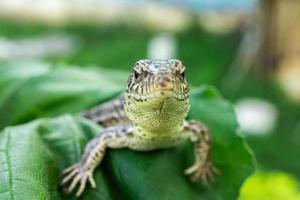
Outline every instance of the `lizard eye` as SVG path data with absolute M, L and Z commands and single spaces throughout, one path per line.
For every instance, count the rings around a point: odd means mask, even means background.
M 185 77 L 185 72 L 184 70 L 181 74 L 184 79 Z
M 134 71 L 134 78 L 137 79 L 141 76 L 140 75 L 135 69 Z
M 177 72 L 178 73 L 183 77 L 181 78 L 185 78 L 185 68 L 181 61 L 178 60 L 174 60 L 174 65 Z

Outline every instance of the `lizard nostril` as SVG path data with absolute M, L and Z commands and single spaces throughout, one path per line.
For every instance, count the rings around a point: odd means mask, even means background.
M 170 82 L 171 81 L 169 77 L 163 77 L 162 80 L 166 82 Z
M 173 82 L 170 82 L 172 81 L 168 78 L 163 78 L 161 79 L 154 85 L 155 89 L 160 90 L 173 90 L 175 87 Z

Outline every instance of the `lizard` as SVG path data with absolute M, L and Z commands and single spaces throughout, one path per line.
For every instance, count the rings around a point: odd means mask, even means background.
M 184 141 L 189 140 L 194 144 L 195 160 L 194 164 L 183 172 L 190 176 L 193 181 L 200 179 L 205 183 L 209 182 L 214 182 L 214 176 L 221 173 L 211 162 L 212 140 L 208 127 L 201 122 L 193 120 L 187 121 L 186 118 L 190 108 L 189 97 L 189 85 L 185 76 L 185 67 L 181 61 L 176 59 L 160 60 L 152 60 L 144 59 L 136 62 L 129 77 L 126 89 L 124 94 L 114 99 L 93 108 L 82 115 L 84 117 L 101 125 L 104 129 L 87 144 L 80 160 L 75 164 L 69 167 L 63 171 L 63 178 L 60 185 L 65 188 L 67 193 L 70 193 L 78 187 L 76 194 L 77 198 L 82 194 L 88 182 L 95 189 L 96 184 L 93 178 L 93 172 L 103 159 L 107 149 L 111 149 L 128 148 L 137 151 L 150 151 L 156 149 L 170 148 L 180 144 Z

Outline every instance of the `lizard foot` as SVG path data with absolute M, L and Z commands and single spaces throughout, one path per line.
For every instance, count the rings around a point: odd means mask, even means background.
M 92 171 L 88 170 L 84 168 L 78 163 L 76 164 L 71 166 L 63 171 L 63 175 L 64 177 L 62 181 L 61 180 L 61 185 L 64 190 L 65 193 L 69 193 L 73 191 L 77 184 L 78 186 L 79 184 L 78 192 L 77 190 L 76 196 L 78 197 L 81 195 L 85 188 L 87 181 L 89 181 L 92 187 L 95 188 L 96 186 L 96 184 L 93 178 Z M 70 182 L 70 184 L 68 188 L 65 188 L 66 183 Z
M 214 175 L 219 175 L 221 174 L 219 170 L 215 167 L 213 165 L 211 162 L 197 162 L 189 168 L 185 170 L 185 174 L 191 176 L 191 180 L 193 181 L 197 181 L 199 178 L 204 184 L 208 184 L 206 183 L 210 182 L 215 185 L 216 185 L 215 178 L 214 180 Z

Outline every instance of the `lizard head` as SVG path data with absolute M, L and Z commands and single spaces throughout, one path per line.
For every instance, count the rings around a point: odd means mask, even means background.
M 173 59 L 169 60 L 141 60 L 135 63 L 131 74 L 128 80 L 125 96 L 125 107 L 128 115 L 132 122 L 140 124 L 148 123 L 150 129 L 160 128 L 169 124 L 181 122 L 185 118 L 189 109 L 189 104 L 188 100 L 189 96 L 189 87 L 185 77 L 185 68 L 181 61 Z

